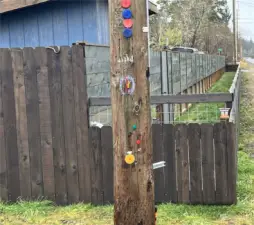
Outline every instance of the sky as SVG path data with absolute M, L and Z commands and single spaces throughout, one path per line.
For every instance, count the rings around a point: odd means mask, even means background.
M 249 40 L 251 37 L 254 41 L 254 0 L 236 0 L 236 9 L 239 9 L 239 31 L 241 36 Z M 233 0 L 228 0 L 228 5 L 232 13 L 232 10 Z M 230 26 L 232 29 L 232 20 Z
M 249 40 L 251 37 L 254 41 L 254 0 L 235 0 L 236 2 L 236 9 L 239 9 L 239 30 L 241 37 L 245 37 L 244 38 Z M 229 9 L 231 10 L 231 15 L 232 13 L 233 0 L 227 0 L 228 2 Z M 230 28 L 232 29 L 232 20 L 233 14 L 231 18 Z M 151 1 L 155 2 L 158 0 L 152 0 Z

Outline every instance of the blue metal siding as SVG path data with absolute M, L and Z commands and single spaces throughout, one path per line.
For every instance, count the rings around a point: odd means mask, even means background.
M 99 0 L 89 1 L 91 0 L 79 0 L 77 1 L 63 1 L 51 2 L 7 13 L 0 16 L 0 47 L 31 47 L 57 45 L 70 45 L 78 41 L 84 41 L 95 44 L 109 44 L 108 4 L 106 0 L 103 1 Z

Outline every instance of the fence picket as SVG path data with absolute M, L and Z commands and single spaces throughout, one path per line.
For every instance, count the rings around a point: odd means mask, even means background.
M 190 194 L 190 198 L 191 204 L 197 204 L 202 202 L 202 190 L 201 161 L 200 137 L 201 134 L 200 129 L 200 125 L 198 124 L 189 124 L 188 129 L 188 134 L 189 150 L 189 154 L 190 174 L 190 190 L 191 188 Z
M 112 128 L 110 127 L 102 127 L 101 132 L 101 137 L 102 157 L 102 161 L 103 181 L 103 192 L 104 194 L 103 198 L 104 204 L 113 203 L 114 199 L 113 192 L 113 165 L 113 143 Z
M 189 189 L 189 169 L 188 148 L 188 141 L 187 128 L 188 128 L 186 124 L 178 124 L 175 126 L 176 148 L 177 170 L 177 180 L 178 198 L 178 202 L 181 203 L 188 203 L 190 202 Z
M 67 184 L 68 199 L 68 203 L 73 203 L 79 201 L 79 194 L 78 175 L 77 152 L 77 146 L 76 129 L 75 125 L 76 121 L 75 116 L 75 109 L 74 92 L 73 83 L 72 64 L 71 47 L 62 47 L 61 49 L 60 62 L 61 66 L 62 90 L 62 100 L 64 127 L 64 139 L 66 159 Z
M 228 123 L 227 126 L 227 163 L 226 161 L 227 167 L 227 180 L 228 194 L 228 198 L 227 203 L 230 204 L 236 204 L 237 202 L 236 188 L 237 170 L 237 153 L 238 147 L 236 143 L 236 126 L 232 123 Z
M 166 167 L 162 170 L 164 170 L 165 194 L 164 198 L 164 202 L 171 202 L 176 203 L 177 201 L 176 179 L 176 166 L 175 145 L 175 130 L 173 125 L 171 124 L 165 124 L 167 125 L 163 125 L 163 146 L 164 156 L 163 160 L 167 161 L 166 162 Z
M 3 97 L 4 97 L 3 89 L 4 91 L 3 81 L 4 71 L 2 66 L 0 66 L 0 177 L 1 175 L 0 184 L 0 201 L 8 201 L 8 191 L 7 180 L 8 176 L 7 163 L 7 156 L 5 138 L 4 119 L 4 110 L 3 105 L 4 101 Z M 4 51 L 6 50 L 0 49 L 0 65 L 2 65 L 5 63 L 4 58 Z
M 153 147 L 154 151 L 153 152 L 153 161 L 156 162 L 163 161 L 164 159 L 163 143 L 162 140 L 163 140 L 162 125 L 158 124 L 154 124 L 152 127 L 152 131 Z M 164 178 L 164 169 L 158 169 L 154 171 L 154 176 L 155 190 L 155 194 L 156 202 L 161 203 L 165 201 L 164 199 L 165 199 L 164 195 L 166 190 L 165 191 Z
M 52 123 L 51 118 L 51 109 L 49 91 L 49 79 L 48 64 L 52 62 L 48 61 L 47 53 L 46 49 L 41 47 L 34 50 L 35 54 L 35 58 L 37 71 L 37 78 L 38 88 L 39 104 L 40 126 L 41 148 L 41 157 L 43 177 L 43 195 L 49 199 L 53 201 L 55 200 L 55 185 L 54 168 L 52 140 L 52 131 L 51 127 Z
M 27 126 L 28 130 L 28 138 L 30 157 L 32 189 L 32 198 L 35 199 L 43 195 L 42 175 L 41 154 L 40 126 L 39 107 L 39 102 L 37 80 L 37 76 L 35 57 L 35 53 L 33 48 L 24 48 L 23 52 L 24 62 L 25 85 L 26 91 L 26 105 L 28 122 Z M 37 121 L 36 123 L 33 121 Z
M 8 191 L 8 200 L 13 202 L 17 200 L 18 197 L 20 197 L 20 187 L 19 166 L 19 162 L 17 140 L 16 116 L 14 89 L 13 77 L 12 64 L 11 54 L 9 49 L 3 49 L 1 57 L 2 57 L 2 62 L 1 67 L 2 71 L 2 103 L 3 113 L 4 131 L 6 154 L 6 162 L 8 173 L 7 177 Z
M 202 161 L 203 182 L 203 203 L 206 204 L 214 204 L 215 202 L 215 183 L 214 170 L 215 166 L 214 162 L 214 158 L 213 137 L 213 125 L 211 124 L 201 124 L 201 141 Z
M 90 154 L 91 184 L 91 199 L 92 203 L 96 205 L 103 204 L 103 183 L 102 158 L 101 137 L 101 129 L 97 127 L 91 127 L 89 130 Z
M 56 54 L 51 50 L 47 50 L 48 60 L 50 62 L 48 66 L 49 88 L 51 107 L 52 135 L 53 139 L 52 143 L 54 158 L 55 187 L 55 192 L 56 192 L 55 196 L 57 204 L 67 204 L 67 195 L 66 164 L 65 162 L 66 158 L 64 146 L 64 133 L 63 120 L 62 99 L 62 95 L 61 91 L 62 89 L 61 80 L 60 59 L 60 55 Z
M 30 157 L 28 139 L 27 115 L 26 104 L 26 93 L 24 80 L 23 55 L 23 51 L 16 49 L 15 50 L 11 50 L 13 73 L 14 90 L 16 110 L 16 116 L 17 124 L 16 122 L 17 135 L 17 139 L 18 139 L 17 143 L 19 151 L 19 173 L 21 182 L 20 185 L 21 194 L 23 199 L 28 199 L 32 197 L 30 170 Z
M 87 100 L 86 83 L 86 79 L 84 75 L 85 66 L 84 65 L 84 56 L 83 47 L 77 45 L 72 47 L 72 69 L 74 90 L 75 106 L 75 112 L 77 139 L 77 143 L 78 165 L 79 185 L 79 189 L 80 201 L 87 203 L 91 203 L 91 196 L 90 192 L 91 188 L 91 183 L 89 162 L 90 162 L 89 154 L 88 137 L 88 125 Z
M 216 175 L 215 173 L 216 179 L 216 204 L 223 204 L 227 202 L 227 197 L 228 193 L 227 188 L 227 164 L 226 166 L 227 160 L 227 154 L 226 150 L 227 142 L 227 133 L 226 124 L 224 123 L 219 123 L 214 125 L 214 137 L 215 157 L 215 169 Z

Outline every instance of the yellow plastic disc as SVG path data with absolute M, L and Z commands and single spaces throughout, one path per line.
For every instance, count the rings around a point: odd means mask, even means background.
M 125 162 L 128 164 L 133 164 L 135 161 L 135 156 L 133 154 L 129 154 L 125 156 Z

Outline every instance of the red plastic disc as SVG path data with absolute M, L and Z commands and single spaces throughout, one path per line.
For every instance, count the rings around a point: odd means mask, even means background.
M 131 28 L 133 26 L 133 22 L 132 19 L 124 19 L 123 22 L 124 27 L 129 28 Z
M 124 8 L 129 8 L 131 5 L 131 0 L 121 0 L 121 6 Z
M 139 140 L 137 140 L 136 143 L 138 145 L 140 145 L 141 141 Z

